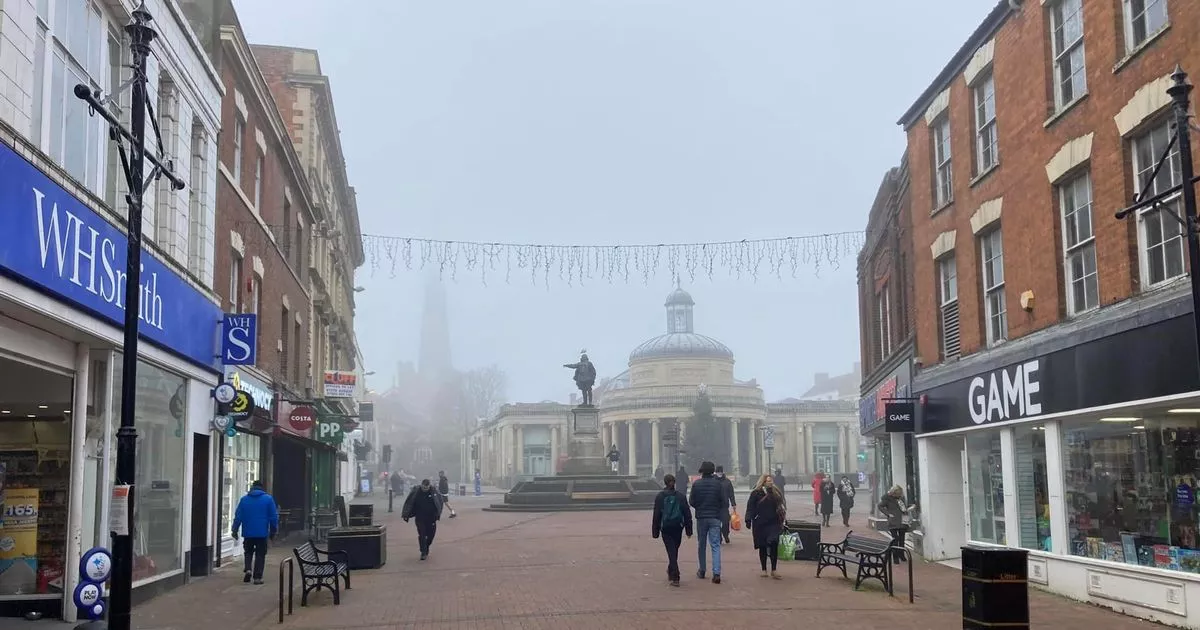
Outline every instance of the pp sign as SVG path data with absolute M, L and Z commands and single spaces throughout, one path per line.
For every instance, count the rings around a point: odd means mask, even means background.
M 337 421 L 326 421 L 322 420 L 317 422 L 317 440 L 324 443 L 333 444 L 342 444 L 344 437 L 344 433 L 341 423 Z
M 222 321 L 221 356 L 224 365 L 253 365 L 256 360 L 256 340 L 257 318 L 256 314 L 225 314 Z

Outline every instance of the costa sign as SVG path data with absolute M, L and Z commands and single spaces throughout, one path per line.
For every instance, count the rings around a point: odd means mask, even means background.
M 293 408 L 289 415 L 289 424 L 293 430 L 300 432 L 305 432 L 311 430 L 316 421 L 316 415 L 314 411 L 311 407 L 303 406 Z

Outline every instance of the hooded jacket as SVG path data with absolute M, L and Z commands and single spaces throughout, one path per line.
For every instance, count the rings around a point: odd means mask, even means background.
M 431 485 L 426 489 L 416 484 L 407 496 L 401 512 L 401 518 L 406 520 L 414 517 L 418 522 L 431 523 L 440 520 L 443 504 L 441 495 L 437 492 L 435 487 Z
M 266 538 L 273 535 L 277 532 L 279 523 L 278 510 L 273 497 L 260 487 L 254 487 L 245 496 L 241 498 L 236 509 L 231 531 L 235 538 L 239 532 L 246 538 Z

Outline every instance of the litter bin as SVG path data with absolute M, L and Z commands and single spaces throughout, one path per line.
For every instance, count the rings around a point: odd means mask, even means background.
M 329 551 L 343 551 L 347 554 L 349 570 L 380 569 L 386 562 L 386 549 L 387 545 L 386 526 L 382 525 L 356 527 L 334 528 L 328 534 L 327 543 Z
M 373 522 L 373 504 L 352 504 L 348 506 L 348 525 L 352 527 L 370 526 Z
M 819 544 L 821 540 L 821 524 L 799 520 L 786 520 L 785 525 L 786 531 L 797 533 L 801 544 L 795 555 L 795 560 L 817 560 L 819 556 Z
M 461 484 L 457 487 L 458 491 L 458 495 L 461 496 L 466 496 L 466 486 L 465 484 Z
M 1023 549 L 985 547 L 969 545 L 962 547 L 962 620 L 964 629 L 978 629 L 998 627 L 1029 629 L 1028 579 L 1027 551 Z

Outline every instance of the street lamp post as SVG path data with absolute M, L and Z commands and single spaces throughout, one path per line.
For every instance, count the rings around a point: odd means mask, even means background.
M 117 142 L 128 189 L 126 200 L 128 211 L 126 222 L 127 240 L 126 276 L 124 299 L 123 345 L 120 424 L 117 434 L 117 454 L 115 486 L 128 486 L 125 514 L 113 519 L 121 526 L 111 531 L 113 566 L 109 592 L 108 627 L 112 630 L 130 630 L 131 624 L 133 558 L 132 535 L 135 498 L 136 448 L 135 410 L 137 375 L 142 240 L 141 225 L 145 190 L 154 181 L 166 176 L 174 190 L 182 190 L 185 184 L 173 171 L 173 163 L 160 159 L 162 144 L 147 88 L 147 60 L 151 53 L 150 46 L 158 34 L 149 26 L 152 18 L 142 3 L 132 14 L 133 21 L 124 28 L 129 37 L 132 55 L 132 77 L 120 90 L 131 89 L 130 125 L 127 130 L 106 106 L 115 93 L 104 97 L 100 91 L 93 93 L 86 84 L 77 84 L 74 89 L 75 96 L 87 103 L 92 111 L 108 122 L 110 140 Z M 146 152 L 147 113 L 155 134 L 156 154 Z M 149 177 L 144 176 L 146 161 L 154 165 Z
M 1187 80 L 1187 75 L 1178 64 L 1171 76 L 1174 84 L 1166 90 L 1172 99 L 1174 132 L 1154 168 L 1142 184 L 1142 188 L 1132 205 L 1117 212 L 1116 219 L 1123 219 L 1145 209 L 1169 213 L 1183 228 L 1189 251 L 1189 271 L 1193 309 L 1193 320 L 1196 333 L 1197 362 L 1200 366 L 1200 274 L 1200 220 L 1197 216 L 1196 194 L 1194 185 L 1198 179 L 1195 175 L 1190 137 L 1189 97 L 1194 87 Z M 1146 198 L 1163 167 L 1172 168 L 1169 163 L 1172 150 L 1177 144 L 1179 153 L 1180 184 Z M 1161 206 L 1162 200 L 1180 194 L 1182 201 L 1182 218 L 1168 207 Z

